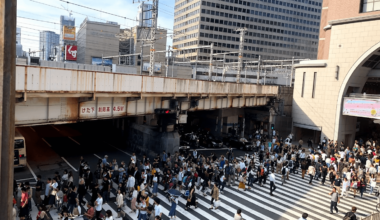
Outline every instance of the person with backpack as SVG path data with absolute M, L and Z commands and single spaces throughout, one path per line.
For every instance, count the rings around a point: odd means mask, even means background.
M 281 170 L 281 175 L 282 173 L 281 180 L 281 185 L 283 185 L 286 181 L 285 182 L 286 176 L 286 175 L 289 171 L 288 167 L 286 162 L 285 161 L 284 165 Z
M 351 212 L 346 213 L 346 214 L 343 219 L 344 220 L 357 220 L 355 213 L 356 213 L 357 209 L 354 205 L 351 210 Z

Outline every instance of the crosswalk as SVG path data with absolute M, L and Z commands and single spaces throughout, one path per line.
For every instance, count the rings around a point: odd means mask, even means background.
M 300 171 L 299 174 L 290 174 L 289 179 L 281 186 L 281 174 L 275 174 L 276 178 L 275 182 L 277 188 L 273 196 L 269 196 L 269 178 L 263 186 L 256 184 L 248 191 L 237 190 L 237 185 L 224 188 L 224 194 L 220 194 L 221 206 L 217 209 L 209 209 L 211 205 L 211 201 L 210 190 L 207 191 L 207 196 L 203 196 L 202 192 L 196 189 L 196 196 L 198 203 L 198 208 L 191 207 L 189 211 L 185 211 L 186 198 L 179 198 L 176 212 L 177 220 L 232 220 L 238 208 L 242 209 L 242 215 L 245 220 L 274 220 L 297 219 L 301 217 L 304 212 L 309 214 L 308 220 L 329 220 L 342 219 L 346 212 L 350 211 L 352 206 L 357 206 L 357 217 L 363 217 L 369 215 L 374 211 L 377 203 L 377 198 L 373 195 L 368 195 L 368 189 L 363 198 L 357 197 L 353 199 L 353 193 L 350 191 L 348 197 L 341 198 L 341 202 L 338 205 L 339 213 L 330 214 L 330 197 L 328 194 L 332 189 L 328 186 L 321 186 L 318 181 L 313 180 L 313 185 L 308 184 L 309 176 L 302 179 Z M 160 185 L 157 196 L 161 201 L 163 215 L 163 219 L 171 219 L 168 215 L 172 203 L 168 200 L 164 191 L 164 187 Z M 105 210 L 111 210 L 115 219 L 122 219 L 117 217 L 117 206 L 115 203 L 115 197 L 117 188 L 117 184 L 112 184 L 111 198 L 109 204 L 104 204 L 102 214 L 105 215 Z M 124 219 L 133 220 L 137 220 L 136 213 L 130 211 L 130 203 L 128 200 L 128 204 L 121 209 L 126 213 Z M 49 214 L 53 220 L 59 219 L 56 210 L 51 210 Z M 37 209 L 33 205 L 32 220 L 37 215 Z M 85 197 L 85 201 L 90 201 L 91 197 L 91 193 L 87 193 Z M 81 207 L 82 214 L 86 211 L 87 207 Z M 153 197 L 149 201 L 152 206 L 153 203 Z M 78 217 L 74 219 L 82 219 Z M 242 160 L 242 157 L 237 158 Z

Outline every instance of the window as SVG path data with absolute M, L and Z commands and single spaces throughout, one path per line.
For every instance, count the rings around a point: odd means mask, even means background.
M 368 12 L 380 10 L 380 0 L 361 0 L 361 12 Z
M 305 82 L 306 72 L 304 72 L 303 75 L 302 88 L 301 93 L 301 97 L 303 97 L 304 93 L 304 86 Z
M 312 94 L 312 98 L 315 98 L 315 94 L 316 82 L 317 72 L 314 72 L 313 81 Z

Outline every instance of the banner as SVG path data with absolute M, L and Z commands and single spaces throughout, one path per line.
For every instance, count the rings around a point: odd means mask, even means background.
M 344 99 L 343 110 L 343 115 L 347 115 L 354 116 L 372 118 L 380 119 L 380 100 L 370 100 L 358 99 L 346 98 Z
M 75 41 L 76 35 L 76 28 L 73 26 L 63 26 L 63 34 L 62 39 L 65 40 Z

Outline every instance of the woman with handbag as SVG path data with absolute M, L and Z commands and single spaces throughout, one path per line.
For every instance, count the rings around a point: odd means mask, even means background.
M 136 205 L 137 197 L 138 193 L 135 187 L 133 187 L 132 195 L 131 206 L 131 213 L 136 211 L 137 207 L 136 209 Z
M 360 187 L 360 181 L 358 181 L 358 179 L 356 175 L 354 175 L 352 179 L 351 186 L 351 187 L 353 190 L 354 194 L 354 198 L 355 198 L 357 191 L 358 187 Z
M 215 201 L 215 202 L 219 200 L 219 191 L 217 183 L 214 183 L 214 186 L 211 193 L 211 207 L 208 209 L 213 209 L 214 207 L 214 199 Z M 216 205 L 215 209 L 219 208 Z
M 49 219 L 51 218 L 47 215 L 46 210 L 43 206 L 39 206 L 39 211 L 36 218 L 38 220 L 42 220 Z
M 174 197 L 174 196 L 170 198 L 171 203 L 171 207 L 169 212 L 169 216 L 172 220 L 173 217 L 176 218 L 176 207 L 178 203 L 178 197 Z
M 191 206 L 195 206 L 196 209 L 197 207 L 196 198 L 195 193 L 196 195 L 195 190 L 195 184 L 192 184 L 191 189 L 190 187 L 190 192 L 188 197 L 186 205 L 185 210 L 189 210 L 187 209 Z
M 117 218 L 122 218 L 120 217 L 124 218 L 125 214 L 122 209 L 122 208 L 124 204 L 123 195 L 120 190 L 118 190 L 116 198 L 117 210 L 118 215 Z
M 240 189 L 244 189 L 242 190 L 246 191 L 245 185 L 246 181 L 246 174 L 242 174 L 244 175 L 240 176 L 239 181 L 238 192 L 239 190 Z

